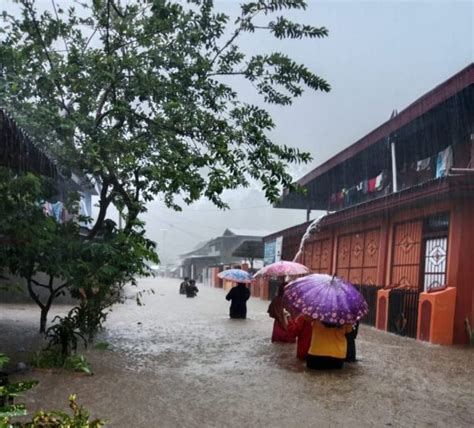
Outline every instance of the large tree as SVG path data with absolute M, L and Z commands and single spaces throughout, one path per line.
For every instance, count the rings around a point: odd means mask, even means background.
M 107 309 L 113 304 L 121 300 L 123 295 L 122 290 L 126 283 L 134 283 L 135 276 L 149 274 L 144 260 L 157 260 L 153 243 L 144 237 L 143 231 L 132 230 L 126 233 L 117 229 L 115 224 L 109 220 L 105 221 L 99 234 L 93 239 L 83 239 L 77 220 L 82 218 L 78 214 L 77 200 L 72 195 L 67 204 L 68 211 L 75 215 L 70 220 L 60 223 L 45 215 L 39 201 L 47 199 L 51 184 L 31 174 L 19 175 L 8 170 L 0 168 L 0 266 L 0 273 L 11 274 L 24 279 L 30 298 L 40 307 L 40 332 L 46 332 L 48 313 L 54 301 L 62 294 L 69 294 L 78 299 L 78 305 L 74 311 L 77 328 L 91 340 L 105 319 Z
M 159 0 L 138 1 L 98 0 L 75 2 L 75 7 L 64 8 L 59 0 L 51 0 L 50 10 L 38 12 L 34 0 L 14 0 L 19 6 L 20 14 L 3 13 L 3 25 L 0 29 L 0 102 L 12 111 L 23 125 L 45 143 L 63 165 L 97 177 L 102 185 L 99 214 L 88 238 L 94 238 L 103 225 L 109 207 L 112 203 L 124 210 L 126 221 L 125 232 L 134 228 L 148 201 L 160 195 L 168 206 L 177 209 L 177 195 L 188 204 L 204 196 L 220 207 L 226 206 L 221 197 L 224 190 L 248 185 L 250 180 L 259 180 L 269 201 L 277 200 L 281 186 L 294 187 L 286 168 L 292 163 L 309 161 L 310 155 L 292 147 L 276 144 L 268 135 L 275 125 L 267 111 L 244 101 L 234 85 L 237 80 L 249 82 L 267 103 L 289 106 L 305 89 L 329 91 L 328 83 L 301 64 L 278 52 L 263 52 L 257 55 L 247 55 L 239 45 L 239 39 L 246 33 L 268 32 L 277 39 L 321 38 L 327 35 L 327 29 L 292 22 L 284 16 L 287 11 L 307 8 L 304 0 L 259 0 L 242 3 L 239 16 L 232 18 L 217 11 L 212 0 L 193 0 L 178 2 Z

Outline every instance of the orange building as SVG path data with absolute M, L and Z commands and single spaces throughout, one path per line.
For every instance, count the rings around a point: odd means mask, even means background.
M 473 63 L 419 99 L 385 123 L 299 180 L 299 184 L 306 188 L 306 195 L 285 192 L 278 207 L 327 211 L 316 232 L 309 235 L 303 246 L 300 260 L 315 272 L 335 274 L 349 280 L 359 288 L 369 303 L 370 311 L 365 321 L 381 329 L 439 344 L 467 343 L 468 339 L 464 323 L 466 318 L 474 325 L 474 65 Z M 264 240 L 267 244 L 283 236 L 282 259 L 291 260 L 296 255 L 303 235 L 312 223 L 308 222 L 267 236 Z M 268 296 L 268 291 L 262 291 L 261 296 Z

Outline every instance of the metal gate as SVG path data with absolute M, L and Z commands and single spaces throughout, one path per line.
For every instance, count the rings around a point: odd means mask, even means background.
M 362 295 L 366 301 L 368 305 L 369 311 L 367 315 L 361 320 L 362 323 L 370 325 L 375 326 L 376 321 L 377 299 L 377 291 L 383 288 L 382 286 L 355 284 L 354 285 Z
M 416 338 L 417 332 L 418 307 L 419 297 L 419 291 L 412 289 L 394 289 L 390 291 L 389 297 L 388 320 L 388 331 L 397 334 L 414 338 Z

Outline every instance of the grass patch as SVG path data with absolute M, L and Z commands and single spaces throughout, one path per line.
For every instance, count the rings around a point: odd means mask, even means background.
M 94 349 L 103 351 L 105 350 L 109 350 L 111 347 L 111 345 L 107 342 L 98 342 L 94 347 Z
M 31 366 L 41 369 L 48 369 L 61 368 L 70 371 L 77 372 L 81 372 L 89 375 L 93 375 L 90 364 L 83 355 L 78 354 L 74 354 L 64 359 L 59 351 L 55 349 L 46 349 L 46 350 L 35 352 L 30 359 Z

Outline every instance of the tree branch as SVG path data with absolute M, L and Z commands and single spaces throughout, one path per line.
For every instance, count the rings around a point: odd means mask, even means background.
M 29 1 L 25 1 L 24 3 L 29 13 L 34 27 L 43 49 L 43 51 L 51 68 L 54 73 L 55 68 L 53 62 L 43 38 L 37 21 L 35 17 L 35 12 L 32 5 Z M 61 100 L 61 104 L 68 114 L 70 114 L 70 111 L 65 100 L 63 91 L 60 84 L 57 80 L 53 78 L 53 82 L 58 90 Z
M 108 196 L 107 194 L 108 188 L 109 190 L 109 185 L 108 181 L 104 181 L 101 189 L 101 193 L 99 203 L 100 208 L 98 216 L 96 222 L 93 227 L 90 231 L 87 237 L 88 240 L 92 240 L 97 234 L 101 228 L 106 216 L 108 207 L 112 201 L 114 196 L 112 191 Z
M 30 277 L 28 280 L 27 278 L 27 286 L 30 296 L 37 304 L 42 310 L 46 307 L 45 306 L 41 301 L 39 298 L 39 297 L 33 290 L 32 284 L 31 284 L 34 280 L 33 281 Z
M 54 11 L 58 22 L 60 21 L 59 14 L 58 14 L 56 5 L 55 0 L 51 0 Z M 63 40 L 67 54 L 69 54 L 69 48 L 65 38 L 63 35 Z
M 99 99 L 95 117 L 96 125 L 99 125 L 102 119 L 108 114 L 113 110 L 109 110 L 102 114 L 102 110 L 104 106 L 108 96 L 112 90 L 113 88 L 113 83 L 109 83 L 111 84 L 105 89 L 103 93 Z
M 214 57 L 212 59 L 210 65 L 212 67 L 218 58 L 233 42 L 239 35 L 242 29 L 241 25 L 234 33 L 230 39 L 226 42 L 222 48 L 218 50 Z
M 233 71 L 231 72 L 214 72 L 206 75 L 206 77 L 218 76 L 235 75 L 244 75 L 247 73 L 244 71 Z
M 57 288 L 53 291 L 53 295 L 56 297 L 62 290 L 69 286 L 69 282 L 67 282 L 63 284 Z
M 41 283 L 37 281 L 32 278 L 29 280 L 35 285 L 39 287 L 47 289 L 49 288 L 48 285 L 44 284 Z

